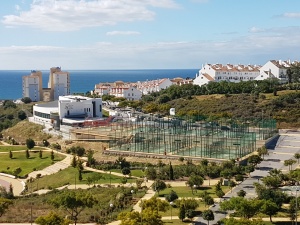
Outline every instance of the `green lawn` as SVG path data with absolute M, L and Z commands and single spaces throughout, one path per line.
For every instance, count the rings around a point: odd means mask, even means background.
M 175 219 L 178 219 L 179 209 L 179 207 L 172 207 L 172 211 L 171 208 L 170 206 L 166 212 L 161 212 L 159 213 L 163 216 L 161 217 L 170 216 L 172 215 L 173 218 L 173 215 Z M 198 203 L 199 203 L 199 207 L 195 210 L 196 212 L 200 212 L 208 209 L 209 207 L 204 205 L 206 204 L 199 200 Z M 175 203 L 176 205 L 176 200 Z
M 135 177 L 143 177 L 145 175 L 143 171 L 141 170 L 131 170 L 131 175 Z M 110 171 L 115 172 L 122 174 L 122 171 L 119 169 L 113 169 Z
M 183 222 L 180 220 L 179 220 L 177 215 L 175 216 L 173 216 L 175 217 L 171 219 L 173 220 L 163 220 L 164 225 L 188 225 L 192 223 L 189 221 Z
M 20 151 L 28 149 L 27 148 L 27 146 L 17 145 L 12 145 L 8 146 L 4 145 L 6 146 L 0 146 L 0 152 L 16 151 Z M 35 147 L 30 151 L 39 150 L 43 150 L 46 148 L 40 147 Z
M 83 171 L 82 176 L 82 181 L 78 181 L 78 168 L 69 167 L 68 168 L 60 171 L 54 174 L 45 176 L 40 178 L 32 183 L 29 184 L 29 189 L 33 188 L 33 192 L 34 191 L 38 189 L 48 189 L 57 188 L 66 185 L 71 184 L 75 184 L 75 178 L 76 180 L 76 184 L 78 185 L 83 184 L 87 184 L 87 177 L 91 176 L 97 172 L 87 171 Z M 102 177 L 98 182 L 97 180 L 97 184 L 120 184 L 121 182 L 122 177 L 111 175 L 108 173 L 104 173 L 103 172 Z M 135 179 L 131 178 L 127 178 L 127 183 L 135 183 Z
M 196 191 L 192 191 L 190 187 L 186 186 L 178 186 L 180 187 L 175 187 L 167 188 L 164 190 L 159 192 L 159 196 L 162 197 L 165 195 L 169 194 L 171 190 L 175 191 L 179 197 L 193 197 L 197 198 L 200 197 L 202 192 L 206 191 L 214 198 L 216 198 L 217 197 L 215 193 L 214 186 L 206 187 L 201 187 L 197 190 Z M 228 186 L 222 186 L 222 191 L 223 189 L 224 193 L 228 192 L 230 190 Z
M 10 173 L 16 169 L 16 168 L 20 167 L 22 171 L 19 175 L 20 176 L 24 176 L 35 170 L 40 170 L 52 164 L 52 161 L 50 157 L 50 152 L 43 151 L 43 157 L 41 160 L 39 157 L 39 153 L 37 150 L 36 152 L 32 151 L 31 153 L 30 151 L 30 157 L 28 160 L 26 157 L 25 152 L 17 152 L 13 153 L 13 158 L 11 159 L 9 158 L 9 154 L 0 154 L 0 171 L 5 173 L 6 172 Z M 55 158 L 54 162 L 59 161 L 60 161 L 66 157 L 64 156 L 59 154 L 55 154 Z

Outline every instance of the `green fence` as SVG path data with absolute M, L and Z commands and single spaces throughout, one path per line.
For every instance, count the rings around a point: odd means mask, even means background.
M 256 141 L 266 139 L 272 136 L 277 132 L 276 125 L 276 121 L 271 119 L 263 120 L 255 120 L 249 121 L 226 119 L 211 121 L 198 120 L 198 117 L 190 117 L 180 118 L 176 117 L 170 118 L 156 118 L 151 116 L 135 122 L 122 122 L 113 124 L 110 130 L 110 134 L 109 149 L 114 150 L 147 153 L 166 155 L 188 156 L 205 158 L 232 159 L 240 158 L 256 150 Z

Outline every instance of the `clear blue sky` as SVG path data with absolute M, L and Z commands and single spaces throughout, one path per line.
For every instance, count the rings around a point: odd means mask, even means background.
M 0 69 L 48 69 L 54 66 L 61 66 L 63 70 L 80 69 L 153 69 L 200 68 L 203 63 L 262 64 L 271 59 L 294 60 L 299 60 L 300 48 L 300 0 L 294 0 L 1 0 L 0 7 Z

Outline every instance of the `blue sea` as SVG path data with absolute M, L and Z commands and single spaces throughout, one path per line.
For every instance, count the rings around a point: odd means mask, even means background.
M 188 77 L 193 79 L 199 70 L 199 69 L 149 69 L 145 70 L 64 70 L 70 72 L 70 85 L 71 93 L 86 93 L 86 92 L 94 89 L 95 84 L 106 82 L 112 82 L 120 80 L 126 82 L 131 82 L 142 81 L 166 78 L 172 78 L 179 77 L 186 78 Z M 0 70 L 0 100 L 9 99 L 14 100 L 22 98 L 22 76 L 30 75 L 31 71 L 29 70 Z M 43 75 L 43 88 L 47 87 L 49 76 L 49 70 L 42 71 Z

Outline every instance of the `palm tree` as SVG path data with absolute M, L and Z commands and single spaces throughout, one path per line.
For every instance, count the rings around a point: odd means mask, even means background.
M 294 158 L 297 159 L 299 165 L 300 153 L 295 153 Z

